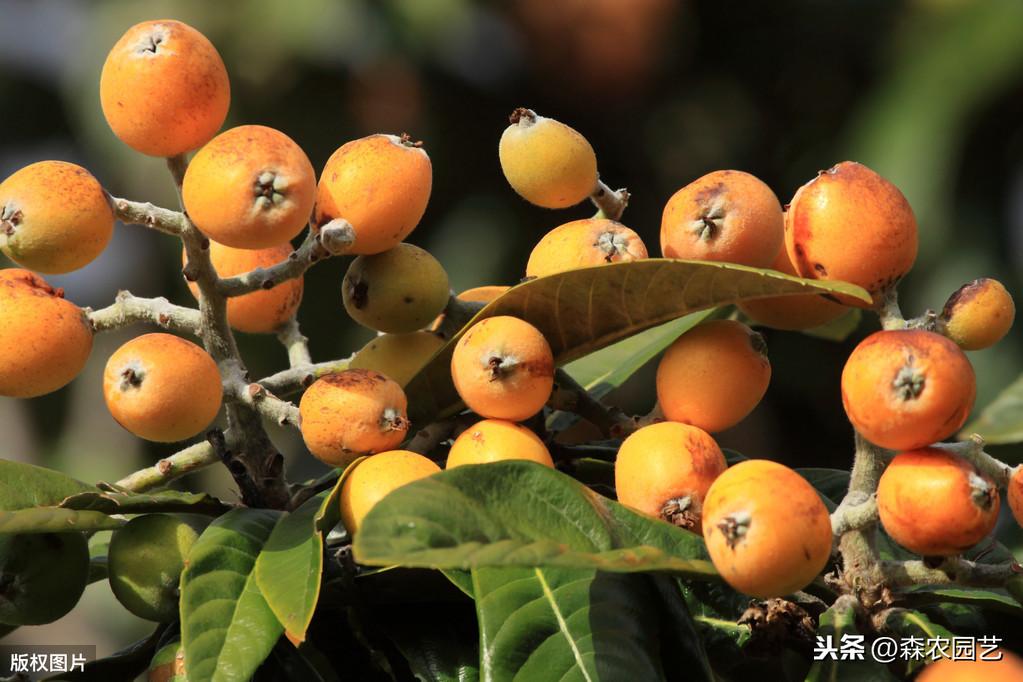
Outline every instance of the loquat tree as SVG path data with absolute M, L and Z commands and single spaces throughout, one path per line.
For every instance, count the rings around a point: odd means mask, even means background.
M 454 296 L 444 267 L 431 253 L 404 241 L 424 217 L 433 187 L 429 147 L 406 134 L 378 134 L 342 143 L 318 175 L 303 150 L 284 132 L 256 124 L 221 131 L 231 98 L 227 69 L 210 40 L 180 21 L 156 20 L 131 27 L 111 50 L 99 76 L 102 109 L 114 134 L 139 153 L 165 158 L 182 203 L 177 211 L 110 195 L 87 170 L 59 161 L 34 162 L 0 184 L 0 248 L 21 267 L 0 271 L 0 395 L 25 398 L 58 391 L 82 372 L 97 334 L 138 325 L 150 326 L 104 361 L 103 398 L 115 420 L 140 439 L 183 444 L 180 451 L 114 482 L 83 483 L 53 470 L 0 459 L 0 626 L 6 631 L 54 621 L 74 609 L 87 583 L 105 580 L 124 609 L 157 625 L 150 636 L 112 657 L 90 662 L 79 678 L 215 681 L 368 679 L 499 680 L 984 679 L 1022 680 L 1023 664 L 1007 650 L 999 663 L 952 661 L 939 648 L 912 659 L 854 661 L 812 654 L 838 635 L 945 639 L 985 636 L 990 613 L 1023 616 L 1023 570 L 994 534 L 1003 493 L 1015 518 L 1023 519 L 1023 472 L 986 453 L 982 439 L 961 430 L 975 405 L 976 381 L 967 351 L 990 347 L 1006 334 L 1015 316 L 1011 294 L 991 278 L 967 283 L 937 312 L 906 319 L 898 307 L 897 286 L 914 264 L 919 238 L 913 210 L 897 187 L 864 165 L 841 162 L 801 187 L 785 209 L 768 185 L 746 172 L 719 169 L 682 186 L 664 205 L 659 258 L 621 221 L 630 196 L 603 183 L 594 149 L 581 132 L 526 108 L 515 109 L 503 134 L 495 125 L 498 163 L 514 192 L 545 210 L 594 203 L 593 218 L 557 223 L 532 250 L 521 282 L 481 286 Z M 855 432 L 851 470 L 789 468 L 770 452 L 753 460 L 719 446 L 714 435 L 744 420 L 762 400 L 775 372 L 760 326 L 846 338 L 866 311 L 882 326 L 854 349 L 835 388 Z M 107 246 L 115 219 L 179 239 L 193 306 L 121 292 L 105 309 L 83 309 L 41 276 L 82 268 Z M 353 321 L 381 334 L 349 358 L 314 361 L 297 320 L 306 270 L 329 257 L 351 257 L 347 272 L 332 295 Z M 326 471 L 318 480 L 290 481 L 266 423 L 293 428 Z M 658 354 L 654 410 L 633 416 L 606 401 L 607 394 Z M 288 364 L 265 378 L 251 377 L 233 332 L 276 334 Z M 184 476 L 216 465 L 226 467 L 237 487 L 237 500 L 182 490 Z M 90 536 L 112 529 L 110 546 L 89 545 Z

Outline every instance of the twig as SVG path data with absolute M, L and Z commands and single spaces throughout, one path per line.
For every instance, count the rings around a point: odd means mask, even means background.
M 591 201 L 606 218 L 617 221 L 620 220 L 623 213 L 628 204 L 630 197 L 630 193 L 624 188 L 617 190 L 613 190 L 601 180 L 598 179 L 597 187 L 590 197 Z
M 405 447 L 405 449 L 425 455 L 429 453 L 445 440 L 452 435 L 455 425 L 455 421 L 451 419 L 431 423 L 421 429 L 410 439 Z
M 933 447 L 957 454 L 970 462 L 982 473 L 991 478 L 998 487 L 1005 488 L 1011 479 L 1014 468 L 994 457 L 984 451 L 984 438 L 978 434 L 973 434 L 969 440 L 956 443 L 940 443 L 933 446 Z
M 347 221 L 335 220 L 322 227 L 317 231 L 309 230 L 302 244 L 289 255 L 288 259 L 267 268 L 259 268 L 234 277 L 222 279 L 217 283 L 217 291 L 225 297 L 235 297 L 263 289 L 270 289 L 284 281 L 299 277 L 315 263 L 326 258 L 344 253 L 354 242 L 354 231 Z
M 304 366 L 312 364 L 307 338 L 301 332 L 297 318 L 293 316 L 277 330 L 277 338 L 286 349 L 288 353 L 290 367 Z
M 876 546 L 876 521 L 861 518 L 863 524 L 844 530 L 837 544 L 843 560 L 843 577 L 848 587 L 869 601 L 880 598 L 883 588 L 884 576 L 880 568 L 880 556 Z M 848 509 L 862 505 L 875 495 L 877 486 L 891 453 L 870 443 L 857 432 L 855 436 L 856 446 L 848 493 L 838 507 Z
M 263 386 L 269 392 L 279 396 L 286 396 L 299 391 L 309 386 L 317 379 L 328 374 L 345 371 L 348 367 L 352 357 L 347 358 L 296 366 L 290 368 L 261 379 L 257 383 Z
M 907 323 L 901 311 L 898 301 L 897 287 L 891 286 L 883 292 L 880 297 L 880 306 L 878 310 L 879 318 L 883 329 L 888 330 L 895 330 L 907 328 Z
M 116 216 L 123 223 L 144 226 L 174 236 L 180 236 L 186 228 L 187 219 L 183 213 L 159 207 L 149 203 L 134 202 L 126 199 L 113 197 L 107 195 Z
M 280 425 L 298 427 L 300 422 L 299 409 L 292 403 L 278 398 L 259 383 L 251 383 L 247 381 L 243 367 L 237 359 L 228 359 L 220 363 L 220 369 L 223 379 L 224 395 L 248 407 L 263 417 L 270 419 Z
M 95 311 L 89 310 L 87 314 L 94 331 L 101 332 L 119 329 L 140 322 L 151 322 L 167 330 L 199 336 L 200 315 L 198 310 L 171 304 L 165 297 L 153 298 L 139 298 L 126 291 L 119 291 L 112 305 Z
M 442 313 L 443 317 L 436 331 L 437 335 L 446 340 L 453 338 L 486 304 L 481 302 L 464 301 L 451 294 Z
M 844 498 L 836 509 L 831 515 L 831 520 L 833 535 L 837 538 L 850 531 L 862 529 L 878 521 L 878 511 L 875 495 L 868 495 L 862 491 L 855 491 Z
M 1020 564 L 1014 561 L 996 564 L 988 564 L 971 561 L 958 557 L 946 557 L 937 567 L 929 567 L 923 560 L 893 561 L 882 562 L 881 568 L 890 587 L 902 587 L 914 585 L 927 585 L 954 584 L 968 586 L 1002 586 L 1011 578 L 1023 572 Z
M 574 413 L 598 427 L 605 437 L 618 437 L 634 429 L 634 422 L 619 409 L 606 406 L 594 398 L 563 369 L 557 369 L 555 373 L 555 383 L 548 405 L 554 409 Z
M 161 459 L 154 465 L 135 472 L 116 482 L 117 486 L 139 493 L 167 485 L 172 481 L 182 476 L 208 467 L 221 460 L 208 441 L 203 441 L 192 445 L 168 457 Z

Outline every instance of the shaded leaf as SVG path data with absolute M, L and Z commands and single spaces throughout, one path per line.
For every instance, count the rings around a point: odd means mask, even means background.
M 123 519 L 115 518 L 103 513 L 94 511 L 78 511 L 56 507 L 41 507 L 20 509 L 13 511 L 0 511 L 0 533 L 38 533 L 106 530 L 118 528 L 127 522 Z
M 775 272 L 726 263 L 656 259 L 614 263 L 573 270 L 531 280 L 515 286 L 487 305 L 434 356 L 405 388 L 409 398 L 409 415 L 414 423 L 424 424 L 456 412 L 461 404 L 450 377 L 450 361 L 454 346 L 470 325 L 484 318 L 501 315 L 515 316 L 530 322 L 542 332 L 552 347 L 556 363 L 562 365 L 653 327 L 689 314 L 750 298 L 777 295 L 834 292 L 869 301 L 869 295 L 863 289 L 847 283 L 805 280 Z
M 926 614 L 913 610 L 898 608 L 888 610 L 883 625 L 890 634 L 897 638 L 913 637 L 924 641 L 942 638 L 951 641 L 956 635 L 944 627 L 933 622 Z M 921 667 L 927 662 L 923 658 L 906 661 L 906 673 L 910 673 Z
M 73 682 L 108 682 L 112 680 L 130 680 L 146 671 L 157 649 L 162 636 L 167 629 L 167 625 L 160 625 L 151 635 L 128 646 L 109 656 L 85 663 L 82 670 L 57 674 L 45 679 Z
M 1017 443 L 1023 441 L 1023 375 L 1021 375 L 982 410 L 979 416 L 965 427 L 960 433 L 960 437 L 964 439 L 975 433 L 980 434 L 988 443 L 995 444 Z
M 802 476 L 816 489 L 833 502 L 840 502 L 845 496 L 848 489 L 850 474 L 847 470 L 824 468 L 808 468 L 797 468 L 796 472 Z
M 908 604 L 914 606 L 920 606 L 938 603 L 956 603 L 1004 613 L 1023 618 L 1023 607 L 1013 598 L 1005 593 L 988 589 L 950 586 L 934 586 L 922 585 L 899 589 L 898 595 Z
M 229 505 L 206 493 L 191 493 L 172 490 L 162 490 L 154 493 L 145 493 L 90 491 L 72 495 L 63 500 L 59 506 L 69 509 L 95 511 L 107 514 L 182 513 L 189 513 L 219 515 L 231 509 Z
M 397 564 L 430 568 L 465 569 L 489 566 L 553 566 L 627 572 L 665 570 L 703 578 L 715 576 L 701 537 L 668 524 L 641 516 L 589 490 L 577 481 L 548 467 L 521 460 L 457 467 L 408 484 L 386 496 L 367 515 L 353 545 L 357 562 L 378 565 Z
M 0 459 L 0 511 L 5 511 L 56 505 L 69 496 L 82 492 L 97 490 L 93 487 L 56 471 L 29 464 Z
M 818 661 L 814 662 L 806 678 L 806 682 L 881 682 L 895 679 L 885 666 L 871 658 L 868 648 L 863 660 L 840 660 L 840 655 L 836 654 L 834 658 L 829 655 Z M 855 620 L 855 609 L 851 602 L 852 597 L 843 597 L 821 615 L 818 634 L 836 650 L 840 650 L 844 636 L 858 635 Z
M 372 610 L 372 618 L 403 655 L 416 679 L 425 682 L 472 682 L 479 679 L 479 639 L 476 615 L 471 602 L 463 600 L 459 603 L 429 604 L 411 608 L 407 603 L 384 608 L 376 607 Z
M 665 678 L 657 648 L 657 600 L 645 576 L 546 567 L 542 568 L 481 568 L 472 571 L 480 631 L 482 678 L 496 682 L 507 680 L 659 680 Z
M 256 584 L 254 568 L 257 557 L 280 517 L 276 511 L 239 508 L 225 514 L 210 524 L 192 547 L 181 580 L 181 632 L 185 653 L 187 675 L 190 682 L 246 682 L 270 652 L 283 630 Z
M 255 577 L 260 590 L 277 619 L 284 627 L 289 640 L 295 643 L 304 641 L 319 597 L 323 559 L 323 538 L 316 521 L 322 516 L 324 502 L 331 496 L 325 492 L 308 500 L 296 510 L 282 517 L 273 530 L 260 552 L 255 564 Z

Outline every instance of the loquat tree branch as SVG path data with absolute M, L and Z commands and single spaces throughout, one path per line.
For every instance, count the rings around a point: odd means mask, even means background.
M 446 340 L 453 338 L 486 304 L 481 302 L 464 301 L 451 294 L 442 313 L 443 317 L 436 331 L 437 335 Z
M 994 587 L 1003 586 L 1011 578 L 1023 572 L 1020 564 L 1014 561 L 995 564 L 981 563 L 964 559 L 960 557 L 947 557 L 937 566 L 928 566 L 924 560 L 888 561 L 881 563 L 881 568 L 890 587 L 906 587 L 914 585 L 930 585 L 953 584 L 968 586 L 985 586 Z
M 232 375 L 225 377 L 224 404 L 232 439 L 224 442 L 229 449 L 219 453 L 238 483 L 244 503 L 250 506 L 282 509 L 287 505 L 290 495 L 283 474 L 283 457 L 270 440 L 262 424 L 261 415 L 266 414 L 280 418 L 283 412 L 275 402 L 255 399 L 245 390 L 238 391 Z M 184 213 L 184 223 L 179 235 L 184 245 L 187 262 L 183 270 L 186 279 L 195 283 L 199 290 L 200 337 L 206 350 L 222 369 L 227 366 L 244 378 L 246 371 L 227 319 L 227 300 L 218 289 L 219 278 L 210 260 L 209 241 Z M 181 199 L 181 186 L 188 163 L 184 154 L 166 159 Z M 243 474 L 248 477 L 246 482 L 240 479 Z M 229 461 L 224 452 L 230 452 Z
M 618 437 L 635 429 L 635 423 L 618 408 L 606 406 L 594 397 L 565 371 L 559 368 L 555 371 L 554 388 L 547 404 L 554 409 L 574 413 L 598 427 L 605 437 Z
M 293 316 L 282 325 L 276 332 L 278 339 L 287 351 L 289 360 L 289 367 L 305 366 L 312 364 L 308 343 L 308 338 L 302 334 L 297 318 Z
M 342 220 L 333 220 L 316 231 L 310 229 L 301 245 L 291 253 L 286 260 L 267 268 L 259 268 L 237 276 L 219 280 L 217 284 L 218 293 L 226 297 L 235 297 L 263 289 L 269 289 L 283 282 L 300 276 L 315 263 L 332 256 L 344 254 L 355 242 L 355 233 L 349 222 Z
M 441 443 L 451 436 L 455 427 L 455 419 L 448 419 L 431 423 L 422 429 L 418 430 L 414 436 L 410 439 L 405 447 L 405 449 L 425 455 L 429 453 Z
M 878 509 L 875 495 L 868 495 L 863 491 L 856 491 L 847 495 L 831 515 L 831 520 L 833 535 L 838 538 L 848 531 L 863 529 L 878 522 Z
M 95 332 L 103 332 L 122 328 L 136 323 L 147 322 L 155 324 L 170 331 L 198 336 L 200 328 L 200 315 L 198 310 L 171 304 L 165 297 L 151 298 L 136 297 L 127 291 L 119 291 L 112 305 L 98 310 L 87 310 L 87 316 Z
M 885 576 L 880 567 L 880 557 L 876 544 L 877 523 L 876 514 L 876 504 L 870 505 L 877 491 L 878 483 L 892 453 L 872 444 L 857 432 L 854 437 L 856 445 L 848 492 L 836 511 L 843 510 L 839 518 L 832 517 L 833 532 L 837 527 L 841 532 L 838 539 L 838 549 L 842 557 L 842 576 L 847 588 L 870 599 L 879 598 L 884 585 Z M 844 523 L 848 524 L 848 528 L 842 528 Z M 852 510 L 861 512 L 856 514 Z M 847 513 L 850 518 L 845 519 Z
M 968 441 L 953 443 L 940 443 L 933 446 L 940 449 L 957 454 L 972 463 L 979 471 L 992 479 L 997 487 L 1006 488 L 1012 476 L 1014 468 L 992 456 L 984 451 L 984 438 L 978 434 L 973 434 Z
M 189 446 L 171 456 L 161 459 L 154 465 L 135 472 L 116 482 L 117 486 L 139 493 L 163 486 L 184 475 L 201 470 L 219 462 L 219 457 L 212 446 L 208 441 L 202 441 Z
M 126 199 L 113 197 L 107 195 L 117 219 L 126 224 L 139 225 L 175 236 L 180 236 L 186 228 L 187 219 L 183 213 L 159 207 L 149 203 L 134 202 Z
M 591 201 L 606 218 L 616 221 L 620 220 L 628 203 L 630 198 L 630 194 L 627 189 L 623 188 L 617 190 L 613 190 L 601 180 L 598 177 L 598 183 L 596 188 L 590 197 Z
M 299 409 L 292 403 L 278 398 L 259 383 L 251 383 L 247 381 L 244 369 L 237 359 L 228 359 L 219 364 L 223 380 L 225 398 L 229 397 L 233 401 L 246 406 L 264 418 L 270 419 L 282 426 L 300 426 Z
M 290 368 L 261 379 L 257 383 L 264 387 L 268 392 L 280 396 L 285 396 L 298 392 L 312 384 L 315 380 L 323 376 L 348 369 L 351 357 L 347 358 L 294 366 Z

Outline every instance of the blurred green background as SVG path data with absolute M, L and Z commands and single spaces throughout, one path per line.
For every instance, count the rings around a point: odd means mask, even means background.
M 593 214 L 588 204 L 556 213 L 530 206 L 507 187 L 497 162 L 497 141 L 513 108 L 524 105 L 574 126 L 594 144 L 602 176 L 613 187 L 628 186 L 634 197 L 623 219 L 657 255 L 662 205 L 675 190 L 710 170 L 735 167 L 755 174 L 772 186 L 783 203 L 819 170 L 849 158 L 867 164 L 899 185 L 915 209 L 921 229 L 921 257 L 901 289 L 907 314 L 940 307 L 955 287 L 978 276 L 994 276 L 1019 293 L 1023 260 L 1023 4 L 1017 0 L 780 0 L 769 3 L 675 0 L 527 0 L 516 2 L 456 0 L 366 0 L 114 2 L 5 0 L 0 9 L 0 178 L 35 160 L 62 159 L 84 164 L 115 195 L 174 206 L 174 191 L 163 162 L 136 154 L 113 137 L 101 116 L 97 79 L 107 50 L 129 26 L 144 19 L 177 18 L 203 31 L 221 51 L 232 80 L 231 124 L 258 123 L 279 128 L 301 144 L 317 169 L 344 142 L 373 132 L 408 132 L 424 142 L 435 168 L 433 195 L 424 220 L 409 240 L 430 250 L 447 266 L 454 289 L 518 281 L 532 246 L 545 232 L 566 221 Z M 767 332 L 775 375 L 766 399 L 749 419 L 719 438 L 724 446 L 798 465 L 849 467 L 852 435 L 841 409 L 838 378 L 846 355 L 877 323 L 867 321 L 853 339 L 838 345 L 791 333 Z M 1 456 L 55 467 L 88 481 L 115 479 L 177 449 L 140 442 L 119 428 L 104 408 L 99 384 L 106 356 L 141 328 L 99 337 L 88 370 L 64 392 L 31 401 L 0 400 Z M 180 276 L 179 245 L 141 228 L 119 226 L 108 252 L 85 270 L 50 280 L 80 305 L 104 306 L 120 288 L 192 304 Z M 348 261 L 334 258 L 309 272 L 300 319 L 316 360 L 347 355 L 372 336 L 347 318 L 340 303 L 340 281 Z M 149 627 L 115 607 L 105 582 L 89 587 L 83 607 L 54 625 L 17 631 L 8 642 L 97 643 L 101 656 L 125 644 Z M 978 407 L 986 404 L 1023 370 L 1022 329 L 995 348 L 971 355 L 978 372 Z M 287 359 L 273 338 L 244 336 L 239 340 L 254 376 L 272 373 Z M 647 411 L 653 403 L 652 372 L 645 371 L 611 397 L 630 411 Z M 321 471 L 293 434 L 274 431 L 295 480 Z M 220 470 L 187 481 L 233 500 L 232 481 Z M 1013 446 L 993 449 L 1010 462 L 1023 460 L 1023 450 Z

